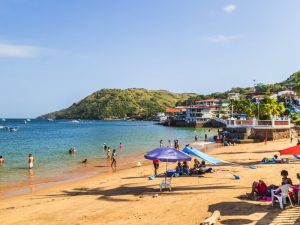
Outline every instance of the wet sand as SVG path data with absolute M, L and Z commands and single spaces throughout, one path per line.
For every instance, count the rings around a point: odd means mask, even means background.
M 249 191 L 253 180 L 264 179 L 268 185 L 273 184 L 279 185 L 281 181 L 280 173 L 281 169 L 287 169 L 294 183 L 299 183 L 296 178 L 296 173 L 300 171 L 300 161 L 291 158 L 290 164 L 279 164 L 263 165 L 258 162 L 264 157 L 271 157 L 282 149 L 296 144 L 290 144 L 288 140 L 281 140 L 275 142 L 248 144 L 217 148 L 208 151 L 213 155 L 221 159 L 247 165 L 258 165 L 256 170 L 241 167 L 231 166 L 215 167 L 216 173 L 206 174 L 201 177 L 182 177 L 174 178 L 172 182 L 172 191 L 159 192 L 159 183 L 164 178 L 157 178 L 153 180 L 147 180 L 148 176 L 153 174 L 153 169 L 149 162 L 141 167 L 136 167 L 131 164 L 128 169 L 120 170 L 114 173 L 110 172 L 95 176 L 57 185 L 31 193 L 2 199 L 0 205 L 0 214 L 7 224 L 100 224 L 110 224 L 114 225 L 123 224 L 178 224 L 193 225 L 200 224 L 212 211 L 217 210 L 221 211 L 222 219 L 218 224 L 228 224 L 232 225 L 251 224 L 296 224 L 300 217 L 300 209 L 287 206 L 285 211 L 281 211 L 277 205 L 273 207 L 267 202 L 240 200 L 240 196 Z M 235 180 L 229 171 L 241 176 L 241 180 Z M 160 172 L 164 171 L 165 165 L 161 162 Z M 169 167 L 175 167 L 175 164 L 170 164 Z

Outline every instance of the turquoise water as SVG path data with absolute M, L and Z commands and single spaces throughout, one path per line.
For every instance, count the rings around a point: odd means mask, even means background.
M 205 132 L 211 137 L 217 132 L 213 130 L 209 133 L 207 129 L 183 128 L 166 127 L 143 121 L 82 121 L 75 123 L 65 120 L 60 120 L 52 122 L 44 120 L 32 120 L 25 125 L 24 119 L 12 120 L 0 121 L 0 155 L 4 156 L 5 161 L 4 165 L 0 166 L 0 188 L 6 184 L 11 183 L 24 181 L 28 179 L 27 158 L 29 153 L 33 154 L 36 161 L 34 167 L 35 178 L 53 177 L 71 170 L 76 167 L 82 159 L 97 160 L 105 157 L 102 146 L 105 142 L 112 148 L 116 148 L 120 157 L 150 150 L 159 146 L 159 140 L 162 139 L 167 146 L 167 140 L 178 139 L 181 145 L 193 142 L 196 133 L 200 139 L 204 139 Z M 17 132 L 8 132 L 1 126 L 18 127 Z M 69 148 L 74 146 L 77 150 L 76 155 L 70 156 L 67 152 Z M 119 143 L 123 142 L 123 152 L 119 153 Z

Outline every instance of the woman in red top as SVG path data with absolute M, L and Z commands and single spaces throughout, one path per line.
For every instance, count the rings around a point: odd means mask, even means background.
M 264 196 L 267 192 L 267 186 L 263 180 L 259 180 L 258 182 L 254 181 L 252 185 L 252 189 L 251 196 L 254 196 L 255 193 L 261 196 Z

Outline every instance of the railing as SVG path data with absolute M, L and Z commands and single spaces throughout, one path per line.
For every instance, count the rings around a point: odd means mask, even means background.
M 226 121 L 226 126 L 229 127 L 282 127 L 287 128 L 291 127 L 290 120 L 274 120 L 276 119 L 270 120 L 258 120 L 254 119 L 250 120 L 243 120 L 229 119 L 227 120 Z

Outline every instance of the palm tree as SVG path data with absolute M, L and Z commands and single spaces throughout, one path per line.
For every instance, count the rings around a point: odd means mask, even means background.
M 261 118 L 265 119 L 269 119 L 272 117 L 274 117 L 282 114 L 285 112 L 285 108 L 283 104 L 284 103 L 278 103 L 276 99 L 272 98 L 268 97 L 270 96 L 266 96 L 261 100 L 260 105 L 260 112 Z

